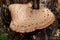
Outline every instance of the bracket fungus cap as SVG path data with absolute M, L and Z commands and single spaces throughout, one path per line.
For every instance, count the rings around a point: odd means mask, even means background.
M 9 7 L 9 11 L 10 9 L 12 19 L 10 24 L 10 28 L 14 31 L 21 33 L 27 33 L 32 32 L 38 29 L 42 29 L 47 27 L 53 23 L 54 23 L 55 19 L 55 15 L 47 8 L 43 8 L 36 10 L 37 9 L 32 9 L 30 4 L 29 3 L 30 6 L 27 5 L 29 4 L 23 4 L 25 5 L 19 4 L 11 4 Z

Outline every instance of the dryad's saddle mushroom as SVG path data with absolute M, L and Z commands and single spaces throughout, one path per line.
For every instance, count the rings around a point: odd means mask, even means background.
M 35 9 L 30 8 L 33 7 L 29 4 L 11 4 L 9 7 L 9 11 L 10 9 L 12 19 L 10 24 L 10 28 L 14 31 L 21 33 L 23 33 L 28 32 L 26 33 L 34 31 L 37 29 L 42 29 L 47 27 L 52 24 L 55 20 L 55 15 L 47 8 L 42 8 L 37 10 Z

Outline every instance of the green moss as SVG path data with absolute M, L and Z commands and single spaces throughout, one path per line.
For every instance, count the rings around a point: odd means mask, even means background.
M 0 35 L 0 40 L 8 40 L 8 37 L 5 35 Z
M 56 37 L 56 40 L 60 40 L 60 35 Z

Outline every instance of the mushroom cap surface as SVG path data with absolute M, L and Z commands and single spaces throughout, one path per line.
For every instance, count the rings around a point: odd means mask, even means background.
M 47 8 L 43 8 L 36 10 L 37 9 L 32 9 L 30 5 L 29 7 L 27 3 L 27 5 L 23 4 L 25 5 L 17 4 L 11 4 L 9 7 L 9 11 L 10 9 L 12 19 L 10 24 L 10 28 L 14 31 L 21 33 L 27 33 L 32 32 L 38 29 L 43 29 L 54 23 L 55 19 L 55 15 Z

